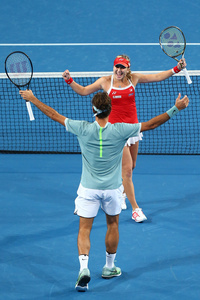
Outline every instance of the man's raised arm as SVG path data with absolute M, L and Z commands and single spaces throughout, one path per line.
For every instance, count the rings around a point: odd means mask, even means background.
M 35 97 L 31 90 L 20 90 L 19 92 L 22 98 L 26 100 L 31 102 L 32 103 L 41 111 L 47 116 L 53 120 L 65 126 L 65 121 L 66 117 L 60 114 L 55 110 L 49 106 L 45 104 Z
M 174 106 L 166 112 L 162 114 L 157 116 L 146 122 L 142 122 L 141 125 L 141 132 L 154 129 L 158 127 L 169 120 L 172 117 L 176 115 L 179 111 L 184 109 L 188 106 L 189 102 L 189 100 L 187 96 L 184 96 L 181 100 L 181 94 L 179 93 L 178 97 Z

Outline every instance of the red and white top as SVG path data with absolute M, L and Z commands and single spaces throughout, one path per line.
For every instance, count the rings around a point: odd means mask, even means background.
M 137 112 L 135 98 L 135 88 L 133 84 L 132 84 L 130 80 L 129 81 L 130 84 L 126 87 L 122 88 L 119 88 L 113 87 L 113 75 L 111 78 L 111 84 L 110 88 L 107 92 L 109 96 L 111 99 L 112 106 L 112 110 L 109 116 L 109 122 L 113 124 L 114 123 L 138 123 Z

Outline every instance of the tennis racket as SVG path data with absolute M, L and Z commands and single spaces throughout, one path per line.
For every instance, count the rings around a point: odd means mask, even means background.
M 160 45 L 165 54 L 179 62 L 179 59 L 176 58 L 181 55 L 183 59 L 186 46 L 186 40 L 182 30 L 175 26 L 171 26 L 166 28 L 160 33 L 159 40 Z M 192 82 L 186 68 L 184 68 L 183 71 L 188 83 L 189 84 L 193 83 Z
M 19 88 L 19 90 L 23 87 L 27 86 L 27 89 L 29 89 L 29 85 L 31 81 L 33 74 L 33 66 L 31 61 L 29 57 L 23 52 L 19 51 L 15 51 L 15 52 L 10 53 L 7 57 L 5 61 L 5 70 L 6 74 L 9 79 L 15 86 Z M 30 121 L 36 120 L 35 119 L 32 110 L 31 105 L 29 101 L 26 101 L 26 104 L 29 115 Z

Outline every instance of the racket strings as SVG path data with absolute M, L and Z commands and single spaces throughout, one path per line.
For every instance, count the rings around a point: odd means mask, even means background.
M 185 38 L 182 32 L 177 28 L 173 28 L 175 27 L 171 28 L 168 28 L 163 31 L 160 36 L 160 44 L 163 50 L 168 56 L 175 57 L 183 54 L 185 50 L 186 44 Z
M 22 53 L 14 53 L 9 56 L 8 57 L 5 64 L 7 74 L 10 79 L 15 85 L 19 86 L 23 86 L 27 85 L 30 81 L 32 77 L 32 71 L 33 73 L 32 65 L 28 57 Z

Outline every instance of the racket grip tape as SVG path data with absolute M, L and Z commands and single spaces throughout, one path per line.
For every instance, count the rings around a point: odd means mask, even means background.
M 30 121 L 31 121 L 35 120 L 31 106 L 30 102 L 28 101 L 26 101 L 26 104 L 29 115 Z
M 192 81 L 190 77 L 186 68 L 185 68 L 181 71 L 183 71 L 189 85 L 190 83 L 191 85 Z

